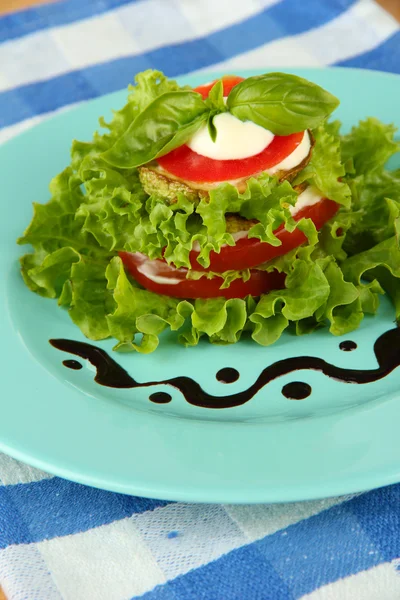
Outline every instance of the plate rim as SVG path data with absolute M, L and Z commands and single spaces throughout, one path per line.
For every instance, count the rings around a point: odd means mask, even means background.
M 337 482 L 328 487 L 326 482 L 322 485 L 317 483 L 314 489 L 308 485 L 307 491 L 301 489 L 294 499 L 290 485 L 286 490 L 286 494 L 282 488 L 277 488 L 266 490 L 265 486 L 258 492 L 252 491 L 251 497 L 243 490 L 237 491 L 234 497 L 225 495 L 223 491 L 216 493 L 207 491 L 203 496 L 196 488 L 184 489 L 186 483 L 182 482 L 182 488 L 167 489 L 159 486 L 152 481 L 151 484 L 118 482 L 98 476 L 71 470 L 65 467 L 60 467 L 42 458 L 31 455 L 20 448 L 14 447 L 5 440 L 0 439 L 0 450 L 16 459 L 35 467 L 61 477 L 87 485 L 116 492 L 138 495 L 145 497 L 194 502 L 240 503 L 279 502 L 310 500 L 363 491 L 376 487 L 395 483 L 400 481 L 400 460 L 396 468 L 390 467 L 387 472 L 376 473 L 374 478 L 371 474 L 356 476 L 353 481 L 354 485 L 350 486 L 345 482 L 341 486 Z M 41 128 L 44 123 L 63 119 L 68 115 L 82 111 L 82 107 L 88 107 L 107 100 L 126 92 L 126 90 L 118 90 L 65 110 L 20 133 L 0 146 L 1 151 L 9 146 L 18 146 L 35 131 Z M 364 76 L 370 76 L 394 79 L 400 83 L 400 76 L 392 73 L 363 69 L 351 69 L 344 67 L 300 67 L 286 68 L 273 67 L 284 71 L 297 73 L 302 72 L 324 72 L 328 71 L 355 72 Z M 181 82 L 195 78 L 201 81 L 218 74 L 218 69 L 209 69 L 196 74 L 188 75 L 177 78 Z M 263 69 L 238 70 L 238 72 L 248 74 L 262 73 Z M 393 403 L 400 396 L 400 391 L 397 397 L 387 401 Z M 332 416 L 320 417 L 329 420 Z M 262 427 L 266 424 L 257 424 L 256 427 Z M 150 420 L 154 417 L 152 413 Z

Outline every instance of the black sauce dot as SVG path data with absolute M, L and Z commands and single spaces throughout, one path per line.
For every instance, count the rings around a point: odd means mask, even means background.
M 357 344 L 353 341 L 349 340 L 347 340 L 340 343 L 339 346 L 340 349 L 346 352 L 349 352 L 354 350 L 357 348 Z
M 217 380 L 221 382 L 222 383 L 227 383 L 225 384 L 236 382 L 239 378 L 239 373 L 236 369 L 228 367 L 219 370 L 216 375 Z
M 155 403 L 161 404 L 165 404 L 171 402 L 172 398 L 169 393 L 163 392 L 155 392 L 149 396 L 149 400 Z
M 296 400 L 300 400 L 304 399 L 309 396 L 310 396 L 312 389 L 310 385 L 306 383 L 302 382 L 292 382 L 285 385 L 282 389 L 282 393 L 286 398 Z
M 73 359 L 63 360 L 63 365 L 69 369 L 78 370 L 82 369 L 82 364 L 78 361 Z

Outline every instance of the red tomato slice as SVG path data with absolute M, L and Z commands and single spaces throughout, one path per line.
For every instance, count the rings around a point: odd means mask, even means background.
M 223 280 L 219 276 L 212 279 L 202 278 L 198 280 L 186 279 L 187 269 L 183 268 L 176 268 L 159 259 L 152 260 L 140 253 L 119 252 L 119 254 L 125 267 L 136 281 L 149 291 L 178 298 L 187 298 L 191 299 L 220 297 L 231 298 L 244 298 L 249 295 L 257 297 L 274 289 L 280 289 L 284 288 L 285 275 L 276 271 L 269 273 L 262 271 L 252 271 L 250 279 L 246 282 L 240 279 L 233 281 L 227 289 L 220 289 Z M 159 281 L 154 281 L 149 275 L 156 277 Z
M 279 246 L 273 246 L 254 238 L 243 238 L 238 240 L 235 246 L 222 246 L 220 253 L 210 252 L 210 264 L 209 268 L 203 268 L 197 261 L 199 252 L 194 250 L 190 251 L 190 262 L 193 269 L 198 270 L 221 272 L 228 270 L 240 270 L 254 267 L 284 254 L 306 242 L 306 235 L 297 229 L 290 233 L 282 225 L 275 232 L 276 237 L 283 243 Z M 314 223 L 318 231 L 326 222 L 335 215 L 339 208 L 338 204 L 328 199 L 323 199 L 319 202 L 300 211 L 293 217 L 297 222 L 302 218 L 310 218 Z
M 222 77 L 223 85 L 224 96 L 228 95 L 234 86 L 235 87 L 239 83 L 245 79 L 238 76 L 230 75 L 226 75 Z M 218 79 L 208 84 L 204 84 L 195 88 L 194 87 L 194 91 L 199 93 L 202 95 L 203 99 L 207 98 L 210 91 Z
M 216 160 L 197 154 L 186 145 L 181 146 L 167 154 L 157 159 L 160 166 L 171 174 L 188 181 L 199 182 L 217 182 L 249 177 L 274 166 L 282 161 L 296 149 L 303 139 L 304 131 L 286 136 L 275 136 L 272 141 L 263 151 L 256 155 L 244 159 L 232 160 Z

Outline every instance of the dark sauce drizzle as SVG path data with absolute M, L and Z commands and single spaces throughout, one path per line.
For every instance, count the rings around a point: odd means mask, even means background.
M 223 383 L 227 384 L 232 383 L 238 380 L 240 376 L 239 372 L 235 369 L 230 367 L 226 367 L 219 370 L 216 375 L 216 379 L 222 383 Z
M 63 365 L 68 368 L 74 370 L 78 370 L 82 369 L 83 365 L 78 361 L 73 359 L 68 359 L 63 361 Z
M 299 382 L 291 382 L 282 387 L 282 393 L 286 398 L 294 400 L 303 400 L 311 394 L 312 389 L 310 385 L 303 382 Z
M 149 400 L 155 403 L 160 404 L 164 404 L 169 403 L 172 399 L 172 398 L 169 393 L 163 392 L 158 392 L 154 393 L 149 396 Z
M 160 381 L 152 381 L 141 383 L 135 380 L 102 349 L 87 343 L 63 339 L 53 339 L 49 342 L 57 349 L 74 354 L 90 361 L 98 369 L 94 380 L 101 385 L 117 388 L 140 388 L 163 384 L 172 386 L 180 391 L 189 404 L 200 407 L 218 409 L 240 406 L 251 400 L 256 393 L 271 381 L 283 375 L 300 370 L 316 370 L 331 378 L 345 383 L 364 384 L 376 381 L 386 376 L 400 365 L 400 327 L 385 332 L 377 339 L 374 345 L 374 352 L 379 366 L 375 369 L 366 370 L 341 368 L 331 364 L 318 357 L 306 356 L 295 357 L 282 360 L 265 367 L 255 382 L 245 390 L 231 395 L 217 396 L 210 394 L 203 390 L 199 384 L 191 378 L 186 376 L 180 376 Z
M 353 341 L 349 340 L 345 340 L 347 341 L 344 341 L 339 344 L 339 348 L 343 351 L 348 352 L 355 350 L 357 348 L 357 344 Z

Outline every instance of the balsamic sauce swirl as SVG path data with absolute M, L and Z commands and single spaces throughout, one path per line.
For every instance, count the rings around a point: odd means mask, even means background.
M 378 364 L 377 369 L 355 369 L 338 367 L 318 357 L 302 356 L 284 359 L 267 366 L 262 371 L 254 383 L 245 390 L 235 393 L 220 396 L 207 393 L 195 380 L 187 376 L 180 376 L 158 381 L 139 382 L 134 379 L 113 359 L 102 349 L 88 343 L 64 339 L 53 339 L 49 342 L 56 348 L 90 361 L 96 368 L 95 381 L 101 385 L 116 388 L 139 388 L 163 385 L 171 386 L 179 390 L 189 404 L 200 407 L 218 409 L 237 407 L 246 403 L 253 398 L 256 393 L 274 379 L 299 370 L 312 370 L 321 372 L 328 377 L 345 383 L 358 384 L 365 384 L 376 381 L 386 376 L 400 365 L 400 328 L 396 327 L 383 333 L 374 343 L 374 351 Z M 286 397 L 293 399 L 303 399 L 311 394 L 310 385 L 300 382 L 294 382 L 284 385 L 282 392 Z M 228 367 L 220 370 L 220 382 L 231 383 L 239 377 L 239 373 L 234 369 Z M 149 397 L 156 403 L 170 402 L 171 396 L 165 392 L 156 392 Z

